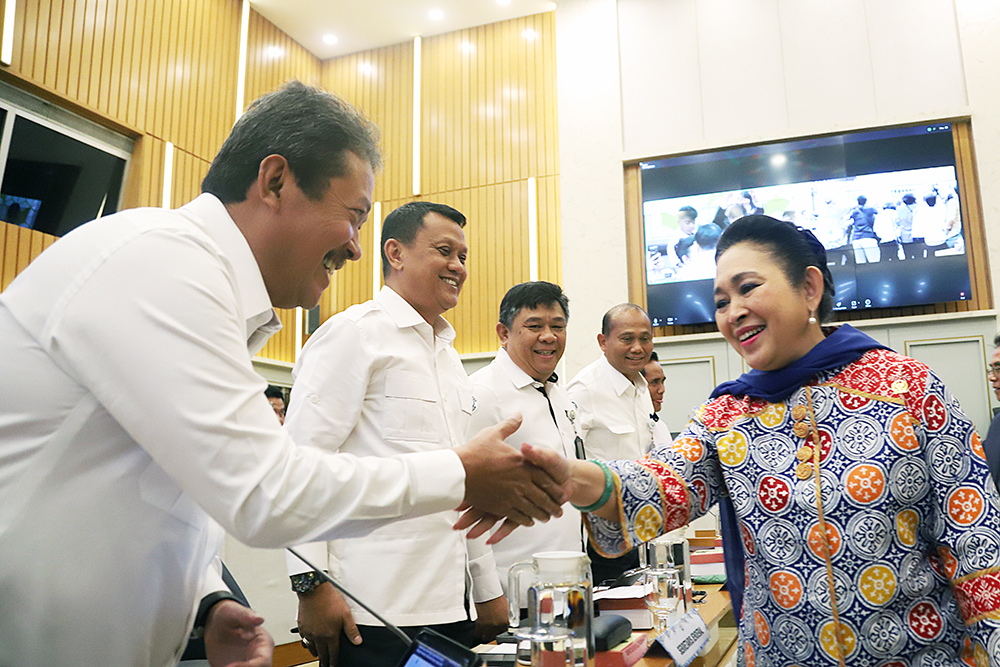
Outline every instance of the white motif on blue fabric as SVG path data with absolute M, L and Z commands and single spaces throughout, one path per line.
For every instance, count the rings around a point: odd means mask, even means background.
M 922 499 L 930 489 L 930 481 L 926 465 L 920 458 L 908 456 L 899 459 L 892 467 L 889 474 L 889 487 L 890 493 L 897 497 L 901 503 L 910 504 Z
M 815 645 L 812 631 L 807 624 L 789 614 L 781 614 L 773 624 L 772 629 L 772 640 L 777 646 L 780 652 L 788 658 L 799 661 L 809 658 L 813 652 Z
M 799 559 L 803 550 L 802 531 L 789 521 L 777 518 L 766 521 L 761 528 L 758 541 L 758 553 L 762 554 L 769 563 L 779 566 L 786 565 Z
M 877 657 L 892 657 L 902 648 L 906 641 L 905 624 L 896 613 L 889 611 L 883 611 L 869 616 L 862 626 L 861 635 L 861 640 L 867 650 Z
M 848 521 L 846 539 L 854 552 L 864 558 L 869 559 L 878 559 L 884 556 L 892 541 L 892 527 L 890 522 L 884 514 L 873 512 L 862 512 L 855 515 Z

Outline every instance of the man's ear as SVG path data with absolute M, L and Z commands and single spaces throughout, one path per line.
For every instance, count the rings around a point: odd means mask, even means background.
M 605 351 L 607 339 L 603 333 L 599 333 L 597 336 L 597 340 L 602 351 Z
M 251 187 L 256 189 L 259 197 L 266 205 L 276 211 L 280 207 L 281 190 L 294 179 L 286 159 L 280 155 L 274 154 L 266 157 L 259 165 L 258 177 Z
M 390 266 L 390 270 L 401 271 L 403 267 L 403 253 L 404 245 L 397 239 L 391 238 L 386 241 L 383 247 L 387 259 Z
M 496 331 L 499 339 L 502 345 L 505 346 L 509 337 L 510 331 L 502 322 L 498 322 L 496 326 Z

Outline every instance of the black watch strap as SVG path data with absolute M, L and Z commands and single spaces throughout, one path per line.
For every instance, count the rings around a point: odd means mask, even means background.
M 327 581 L 314 571 L 310 571 L 290 576 L 292 590 L 298 594 L 310 593 Z

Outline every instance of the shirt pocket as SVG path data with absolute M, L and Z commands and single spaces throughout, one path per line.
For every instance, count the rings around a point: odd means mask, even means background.
M 439 409 L 438 402 L 439 398 L 433 380 L 419 374 L 404 370 L 392 369 L 386 372 L 386 384 L 385 388 L 386 406 L 383 430 L 383 435 L 388 439 L 413 441 L 436 442 L 440 439 L 435 426 Z
M 635 428 L 634 425 L 628 424 L 611 424 L 607 427 L 612 433 L 619 436 L 623 436 L 631 434 L 635 432 Z

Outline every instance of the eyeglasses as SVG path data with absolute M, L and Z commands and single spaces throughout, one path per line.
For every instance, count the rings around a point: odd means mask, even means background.
M 986 366 L 986 372 L 988 376 L 1000 377 L 1000 362 L 989 365 Z

